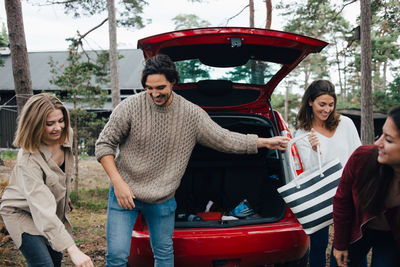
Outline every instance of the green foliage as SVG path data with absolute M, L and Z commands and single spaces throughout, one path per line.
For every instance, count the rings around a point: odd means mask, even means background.
M 372 72 L 373 82 L 372 80 L 373 91 L 379 90 L 383 92 L 386 91 L 384 87 L 387 82 L 386 77 L 390 67 L 398 64 L 400 57 L 400 47 L 397 41 L 400 35 L 400 28 L 398 27 L 400 20 L 400 0 L 373 0 L 371 3 L 371 9 L 372 17 L 371 28 L 372 60 Z M 360 63 L 361 62 L 359 46 L 361 42 L 357 41 L 353 44 L 351 51 L 353 59 L 349 61 L 348 69 L 350 82 L 353 81 L 354 89 L 355 88 L 359 88 L 359 74 L 361 68 Z M 354 84 L 356 80 L 358 84 Z M 376 97 L 378 97 L 379 93 L 378 92 Z
M 48 5 L 55 5 L 53 4 L 63 5 L 66 14 L 71 14 L 76 18 L 95 15 L 96 14 L 107 13 L 107 0 L 87 0 L 83 1 L 79 0 L 59 1 L 53 0 L 49 0 L 41 1 L 37 0 L 32 2 L 37 2 L 38 5 L 40 5 L 44 2 Z M 126 27 L 131 27 L 140 29 L 144 27 L 144 22 L 142 17 L 143 13 L 143 8 L 149 3 L 144 0 L 120 0 L 116 5 L 117 17 L 116 21 L 118 25 Z
M 70 193 L 70 197 L 72 204 L 73 207 L 77 207 L 87 209 L 94 212 L 99 211 L 105 211 L 107 208 L 107 203 L 109 188 L 97 188 L 97 187 L 94 189 L 85 189 L 83 188 L 79 189 L 79 193 L 73 192 Z
M 193 59 L 195 60 L 188 60 L 177 62 L 175 64 L 179 73 L 180 77 L 180 82 L 195 82 L 202 78 L 206 79 L 210 77 L 209 73 L 210 69 L 201 64 L 200 60 Z M 211 25 L 208 21 L 200 19 L 199 17 L 193 14 L 181 14 L 176 16 L 172 19 L 175 25 L 175 30 L 187 29 L 191 28 L 202 27 L 206 27 Z M 192 0 L 192 2 L 201 2 L 201 0 Z
M 193 28 L 202 27 L 207 27 L 211 25 L 208 21 L 204 20 L 203 20 L 196 15 L 192 14 L 179 14 L 172 19 L 175 25 L 175 29 L 178 30 Z
M 195 82 L 201 78 L 205 78 L 206 79 L 210 77 L 209 72 L 210 70 L 200 63 L 200 61 L 196 59 L 192 59 L 194 60 L 188 60 L 177 62 L 175 64 L 179 73 L 180 77 L 180 82 Z
M 4 26 L 4 22 L 2 25 L 2 30 L 0 36 L 0 48 L 3 47 L 7 47 L 9 45 L 9 41 L 8 36 L 5 25 Z M 4 66 L 4 61 L 0 56 L 0 67 L 3 66 Z
M 5 159 L 10 159 L 15 160 L 17 157 L 17 152 L 15 151 L 13 151 L 9 149 L 8 148 L 5 152 L 1 153 L 1 157 L 0 158 Z
M 301 100 L 301 96 L 299 94 L 295 94 L 289 93 L 288 100 L 288 109 L 289 111 L 287 115 L 287 123 L 292 126 L 296 125 L 296 117 L 298 109 L 300 105 Z M 274 92 L 271 97 L 271 106 L 276 110 L 283 116 L 284 116 L 285 112 L 285 95 L 283 94 L 278 93 Z
M 51 67 L 51 72 L 54 78 L 50 82 L 58 86 L 61 90 L 59 96 L 64 102 L 71 103 L 73 107 L 71 111 L 71 124 L 74 129 L 78 129 L 73 133 L 77 135 L 79 154 L 83 155 L 88 154 L 93 154 L 93 146 L 100 131 L 105 124 L 105 119 L 98 119 L 96 114 L 87 111 L 88 108 L 103 108 L 108 96 L 108 91 L 102 88 L 102 85 L 108 83 L 109 79 L 108 56 L 108 52 L 102 52 L 97 54 L 96 60 L 93 63 L 87 53 L 79 52 L 79 40 L 70 38 L 71 44 L 69 48 L 68 65 L 59 65 L 51 59 L 49 63 Z
M 383 91 L 374 91 L 373 93 L 373 97 L 374 111 L 385 113 L 392 107 L 400 104 L 400 76 L 399 76 L 388 86 L 387 90 Z
M 76 109 L 71 111 L 71 115 L 73 118 L 77 115 L 77 122 L 78 136 L 77 141 L 78 139 L 78 145 L 79 155 L 81 159 L 85 159 L 88 156 L 94 155 L 94 151 L 95 143 L 101 131 L 104 127 L 107 121 L 107 118 L 99 118 L 96 113 L 87 111 L 83 109 Z M 75 120 L 71 120 L 72 127 L 76 126 L 75 125 Z
M 88 242 L 88 239 L 84 238 L 86 239 L 76 239 L 75 242 L 77 245 L 84 244 Z
M 267 63 L 261 61 L 257 61 L 249 60 L 245 65 L 239 66 L 234 68 L 234 70 L 227 73 L 230 76 L 226 77 L 234 82 L 243 82 L 255 84 L 264 84 L 274 75 L 272 66 Z
M 337 61 L 345 62 L 343 58 L 346 54 L 342 53 L 343 48 L 346 36 L 349 31 L 349 23 L 339 14 L 335 5 L 331 5 L 331 1 L 319 0 L 307 0 L 309 1 L 292 2 L 289 4 L 284 1 L 277 5 L 277 9 L 281 11 L 281 15 L 286 19 L 287 23 L 284 28 L 285 31 L 293 32 L 320 39 L 327 41 L 330 45 L 318 54 L 309 55 L 296 69 L 293 75 L 298 77 L 303 72 L 305 79 L 303 84 L 307 85 L 313 80 L 319 78 L 329 78 L 329 71 L 332 67 L 338 70 Z M 336 60 L 328 60 L 329 52 L 331 48 L 336 50 Z M 339 71 L 344 71 L 342 66 Z
M 374 91 L 372 96 L 373 98 L 373 111 L 376 112 L 386 113 L 392 107 L 400 104 L 400 76 L 396 78 L 391 82 L 385 90 L 378 90 Z M 361 89 L 356 89 L 346 96 L 343 102 L 340 97 L 338 98 L 337 109 L 361 109 Z

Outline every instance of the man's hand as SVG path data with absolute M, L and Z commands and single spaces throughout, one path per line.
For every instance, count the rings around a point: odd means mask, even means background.
M 117 182 L 113 183 L 114 188 L 114 192 L 117 199 L 119 205 L 125 209 L 129 209 L 132 210 L 135 206 L 135 205 L 133 200 L 135 197 L 131 189 L 127 183 L 121 179 Z
M 67 249 L 68 253 L 69 254 L 71 259 L 75 266 L 80 267 L 92 267 L 94 266 L 90 258 L 90 257 L 85 254 L 75 245 L 73 245 Z
M 280 136 L 274 136 L 276 137 L 266 138 L 258 138 L 257 145 L 258 148 L 267 147 L 265 148 L 272 149 L 277 149 L 283 151 L 285 151 L 287 147 L 290 140 L 288 137 Z
M 336 260 L 339 267 L 347 267 L 348 265 L 349 260 L 348 259 L 348 250 L 341 251 L 334 248 L 333 250 L 333 254 Z
M 109 176 L 114 188 L 114 192 L 118 202 L 120 206 L 126 209 L 133 209 L 135 206 L 133 200 L 135 197 L 131 189 L 127 183 L 123 180 L 115 164 L 114 155 L 107 155 L 101 158 L 100 162 L 108 175 Z

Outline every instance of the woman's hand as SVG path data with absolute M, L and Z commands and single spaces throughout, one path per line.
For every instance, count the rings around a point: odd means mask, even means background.
M 314 129 L 312 127 L 311 132 L 311 133 L 308 138 L 312 148 L 316 153 L 317 151 L 317 147 L 319 144 L 319 140 L 317 135 Z
M 90 258 L 90 257 L 85 254 L 74 244 L 74 245 L 68 248 L 67 250 L 70 257 L 75 266 L 80 267 L 92 267 L 94 266 Z
M 333 254 L 336 260 L 339 267 L 347 267 L 348 265 L 349 260 L 348 259 L 348 250 L 341 251 L 334 248 L 333 250 Z
M 276 137 L 266 138 L 258 138 L 257 145 L 258 148 L 267 147 L 265 148 L 272 149 L 277 149 L 283 151 L 285 151 L 287 147 L 290 140 L 288 137 L 280 136 L 274 136 Z

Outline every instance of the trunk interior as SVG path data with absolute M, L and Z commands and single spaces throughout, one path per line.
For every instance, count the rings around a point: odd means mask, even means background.
M 250 155 L 226 154 L 197 144 L 191 156 L 187 169 L 175 196 L 177 204 L 175 228 L 228 227 L 243 225 L 268 223 L 280 220 L 285 212 L 285 204 L 275 188 L 282 186 L 283 174 L 280 154 L 276 150 L 262 149 L 256 154 Z M 271 122 L 264 117 L 251 114 L 218 113 L 209 115 L 220 125 L 232 131 L 243 133 L 253 133 L 261 137 L 270 137 L 274 135 Z M 250 208 L 249 213 L 242 212 L 238 214 L 243 216 L 230 216 L 246 207 Z M 203 220 L 198 221 L 193 219 L 193 215 L 197 215 Z M 244 205 L 240 205 L 242 201 L 246 201 Z M 204 212 L 209 205 L 208 212 Z

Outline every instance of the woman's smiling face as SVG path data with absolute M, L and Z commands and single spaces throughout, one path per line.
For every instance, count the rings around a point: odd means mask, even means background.
M 327 120 L 329 116 L 333 111 L 335 107 L 335 99 L 331 96 L 327 94 L 325 94 L 318 96 L 314 101 L 310 101 L 309 104 L 312 108 L 313 113 L 314 117 L 314 120 L 325 121 Z
M 46 123 L 45 128 L 43 135 L 42 140 L 44 143 L 49 144 L 57 143 L 59 140 L 63 131 L 64 131 L 65 125 L 64 117 L 62 112 L 60 109 L 56 109 L 49 113 L 49 114 L 46 119 Z
M 378 162 L 382 164 L 386 164 L 391 166 L 395 169 L 400 169 L 400 132 L 397 128 L 392 118 L 388 117 L 383 127 L 383 133 L 380 137 L 375 143 L 378 147 L 379 154 L 378 155 Z

